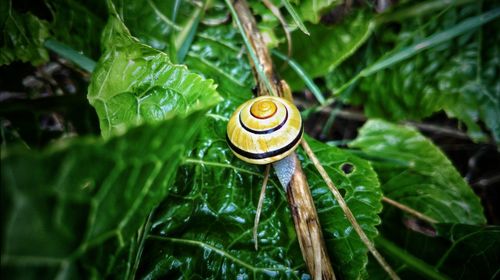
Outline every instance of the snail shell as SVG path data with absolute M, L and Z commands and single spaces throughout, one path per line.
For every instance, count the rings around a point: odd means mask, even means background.
M 270 96 L 262 96 L 250 100 L 240 105 L 229 120 L 227 128 L 227 143 L 235 155 L 239 158 L 247 162 L 255 164 L 267 164 L 280 160 L 292 153 L 296 148 L 300 142 L 303 132 L 303 124 L 299 111 L 293 103 L 283 98 Z

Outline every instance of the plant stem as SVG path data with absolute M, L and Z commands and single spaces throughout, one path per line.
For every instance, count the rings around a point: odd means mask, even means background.
M 233 5 L 230 0 L 225 0 L 230 10 L 234 20 L 239 29 L 248 52 L 250 56 L 258 75 L 257 83 L 262 82 L 267 89 L 270 95 L 276 96 L 278 95 L 271 84 L 270 80 L 266 74 L 264 69 L 262 69 L 261 61 L 259 59 L 256 53 L 259 49 L 253 47 L 248 37 L 248 34 L 254 34 L 260 37 L 260 33 L 257 31 L 252 32 L 253 26 L 249 25 L 248 22 L 246 28 L 241 22 L 241 20 L 248 21 L 244 19 L 240 19 L 239 16 Z
M 389 241 L 380 236 L 375 240 L 378 247 L 380 247 L 383 251 L 397 259 L 405 264 L 408 268 L 417 273 L 423 276 L 427 279 L 444 280 L 451 279 L 446 276 L 440 273 L 434 268 L 428 264 L 421 260 L 411 255 L 407 252 Z
M 255 250 L 258 250 L 258 227 L 259 221 L 264 199 L 265 197 L 265 193 L 269 176 L 270 168 L 271 164 L 267 164 L 263 182 L 261 189 L 261 191 L 259 197 L 258 204 L 255 216 L 254 223 L 253 233 Z
M 391 199 L 385 196 L 383 196 L 382 200 L 387 203 L 397 208 L 414 216 L 418 218 L 431 224 L 439 223 L 438 222 L 438 221 L 424 214 L 419 212 L 416 210 L 398 202 Z
M 368 249 L 379 263 L 392 279 L 400 279 L 391 267 L 385 260 L 381 254 L 377 251 L 374 245 L 367 236 L 357 221 L 341 194 L 335 186 L 333 182 L 326 171 L 323 167 L 310 147 L 305 139 L 302 139 L 301 143 L 306 153 L 311 160 L 318 171 L 334 196 L 346 217 L 352 225 L 354 229 L 358 234 L 363 243 L 367 246 Z
M 325 279 L 332 280 L 336 279 L 328 254 L 322 233 L 320 223 L 306 177 L 296 154 L 292 153 L 286 158 L 274 163 L 274 168 L 279 177 L 287 177 L 287 180 L 280 180 L 280 182 L 287 192 L 287 200 L 292 213 L 299 243 L 307 268 L 313 279 Z M 253 73 L 258 85 L 257 91 L 258 95 L 267 95 L 274 94 L 292 100 L 291 92 L 286 82 L 278 79 L 276 74 L 273 69 L 273 64 L 267 47 L 257 27 L 256 21 L 245 0 L 239 0 L 234 3 L 234 7 L 226 0 L 232 11 L 233 17 L 242 31 L 243 38 L 246 42 L 248 50 L 254 54 L 251 58 Z M 269 84 L 271 90 L 267 89 L 267 84 L 263 82 L 263 77 L 268 81 L 273 81 Z M 277 165 L 285 165 L 284 169 L 278 168 Z
M 419 123 L 410 121 L 406 121 L 401 124 L 412 126 L 422 131 L 440 134 L 457 138 L 464 139 L 469 139 L 469 136 L 464 132 L 455 128 L 450 127 L 431 124 L 423 123 Z M 350 110 L 343 109 L 335 112 L 336 116 L 340 118 L 362 122 L 366 122 L 367 118 L 362 112 L 359 112 Z M 330 114 L 336 108 L 326 107 L 319 112 Z
M 96 63 L 95 61 L 80 53 L 68 46 L 64 44 L 53 39 L 49 39 L 44 42 L 44 46 L 55 53 L 64 58 L 69 60 L 86 71 L 92 73 L 95 67 Z

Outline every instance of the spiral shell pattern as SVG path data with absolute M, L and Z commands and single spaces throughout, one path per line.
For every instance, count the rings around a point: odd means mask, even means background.
M 240 105 L 229 120 L 227 128 L 227 143 L 235 155 L 239 158 L 247 162 L 255 164 L 267 164 L 280 160 L 293 152 L 300 142 L 303 132 L 303 125 L 300 113 L 293 103 L 283 98 L 270 96 L 262 96 L 250 100 Z

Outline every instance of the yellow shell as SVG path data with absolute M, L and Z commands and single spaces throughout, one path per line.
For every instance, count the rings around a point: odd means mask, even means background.
M 300 142 L 303 132 L 303 125 L 300 113 L 294 104 L 286 99 L 270 96 L 262 96 L 250 100 L 240 105 L 229 120 L 227 128 L 227 141 L 230 148 L 237 157 L 247 162 L 255 164 L 268 164 L 279 160 L 287 156 L 294 151 Z

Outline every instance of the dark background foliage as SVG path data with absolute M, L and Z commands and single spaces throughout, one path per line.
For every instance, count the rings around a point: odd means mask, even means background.
M 225 145 L 225 126 L 233 109 L 251 96 L 254 83 L 243 41 L 224 1 L 119 1 L 65 0 L 27 1 L 1 1 L 0 104 L 2 171 L 1 184 L 2 226 L 2 277 L 11 278 L 160 278 L 309 278 L 300 253 L 284 192 L 273 176 L 268 187 L 259 234 L 260 250 L 254 251 L 251 231 L 263 169 L 237 160 Z M 500 113 L 498 5 L 495 1 L 388 1 L 389 7 L 380 6 L 381 1 L 289 1 L 302 21 L 297 21 L 281 1 L 272 1 L 292 28 L 293 53 L 287 65 L 278 56 L 287 53 L 285 34 L 277 18 L 259 1 L 248 1 L 275 59 L 280 76 L 288 81 L 305 119 L 305 127 L 312 147 L 343 194 L 362 227 L 403 279 L 493 279 L 499 272 L 500 174 Z M 299 151 L 314 197 L 336 273 L 342 279 L 383 279 L 387 277 L 360 241 L 308 159 Z M 437 223 L 430 225 L 382 202 L 384 195 L 435 219 Z M 70 51 L 55 47 L 50 42 L 64 43 Z M 303 24 L 309 36 L 295 26 Z M 483 23 L 485 14 L 494 19 Z M 85 63 L 76 61 L 83 55 Z

